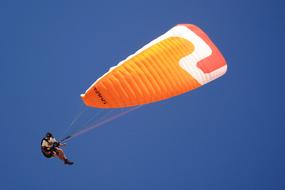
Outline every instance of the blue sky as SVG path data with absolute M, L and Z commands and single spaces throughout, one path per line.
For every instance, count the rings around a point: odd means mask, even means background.
M 0 2 L 0 119 L 2 142 L 0 164 L 0 180 L 1 188 L 6 190 L 23 189 L 56 189 L 144 190 L 149 189 L 178 190 L 241 189 L 246 190 L 257 189 L 285 189 L 284 114 L 284 35 L 284 14 L 282 1 L 256 0 L 249 1 L 209 0 L 190 1 L 185 0 L 103 1 L 12 1 Z M 216 44 L 224 55 L 228 64 L 228 71 L 225 76 L 197 90 L 169 100 L 145 106 L 122 118 L 71 141 L 65 149 L 67 154 L 76 163 L 71 167 L 67 167 L 57 160 L 47 160 L 41 155 L 39 147 L 40 140 L 46 131 L 51 131 L 58 135 L 62 134 L 78 111 L 81 101 L 79 97 L 93 82 L 111 67 L 153 39 L 179 23 L 192 23 L 202 28 Z

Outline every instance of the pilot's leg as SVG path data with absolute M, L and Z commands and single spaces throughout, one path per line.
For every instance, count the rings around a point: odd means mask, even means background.
M 63 150 L 57 147 L 56 150 L 56 155 L 55 156 L 64 161 L 65 164 L 69 164 L 70 165 L 74 163 L 70 161 L 69 161 L 65 155 Z

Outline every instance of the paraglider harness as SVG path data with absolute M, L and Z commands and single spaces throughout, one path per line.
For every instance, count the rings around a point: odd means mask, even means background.
M 41 146 L 41 150 L 42 154 L 47 158 L 51 158 L 54 157 L 54 153 L 52 152 L 56 152 L 57 154 L 57 152 L 56 148 L 60 146 L 60 143 L 58 142 L 54 142 L 52 146 L 48 148 L 49 147 L 45 147 Z M 43 141 L 49 141 L 45 138 L 43 138 L 41 142 L 41 145 Z

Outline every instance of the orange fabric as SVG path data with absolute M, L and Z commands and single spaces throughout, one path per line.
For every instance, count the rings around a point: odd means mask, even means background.
M 193 77 L 179 66 L 179 60 L 193 52 L 194 48 L 193 44 L 184 38 L 176 37 L 170 37 L 157 43 L 137 54 L 109 72 L 90 87 L 82 98 L 86 105 L 101 108 L 116 108 L 132 106 L 155 102 L 181 94 L 198 87 L 201 86 Z

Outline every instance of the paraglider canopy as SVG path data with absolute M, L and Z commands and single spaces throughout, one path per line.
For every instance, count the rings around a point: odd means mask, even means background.
M 120 62 L 117 66 L 113 67 L 101 77 L 94 82 L 94 83 L 81 97 L 85 104 L 88 106 L 100 108 L 120 108 L 141 105 L 159 101 L 179 95 L 199 87 L 221 76 L 226 72 L 227 68 L 225 60 L 220 52 L 214 44 L 204 32 L 196 26 L 188 24 L 182 24 L 174 27 L 166 33 L 151 42 L 126 59 Z

